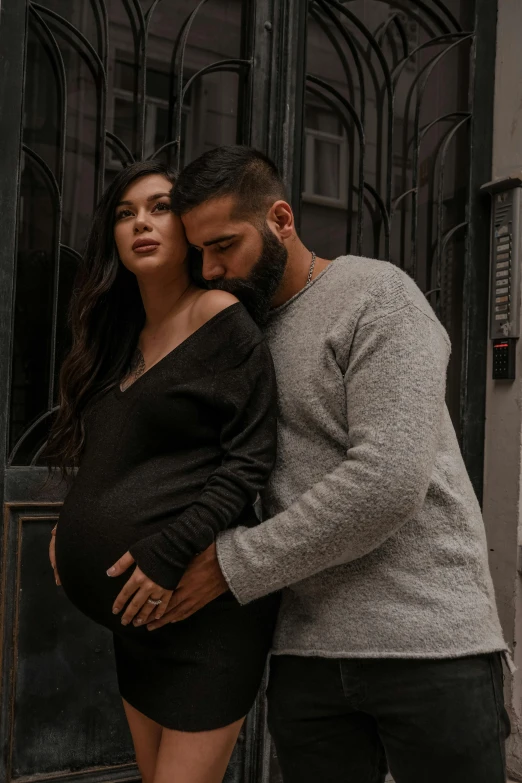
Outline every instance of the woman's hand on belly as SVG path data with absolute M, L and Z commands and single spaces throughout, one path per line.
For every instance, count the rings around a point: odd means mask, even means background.
M 134 572 L 116 598 L 112 608 L 113 614 L 118 614 L 129 600 L 131 601 L 126 608 L 121 620 L 123 626 L 132 622 L 136 626 L 141 625 L 150 620 L 153 613 L 155 619 L 160 619 L 166 610 L 173 592 L 165 589 L 148 578 L 137 565 Z M 135 561 L 131 554 L 128 552 L 107 571 L 108 576 L 113 577 L 123 574 Z

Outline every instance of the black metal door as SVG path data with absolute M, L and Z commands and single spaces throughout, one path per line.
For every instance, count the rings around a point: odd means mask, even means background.
M 2 438 L 5 445 L 4 530 L 2 570 L 2 619 L 1 780 L 37 779 L 134 780 L 138 775 L 114 677 L 110 635 L 81 616 L 55 587 L 48 568 L 46 549 L 62 496 L 60 488 L 42 486 L 45 473 L 39 458 L 56 400 L 57 372 L 69 342 L 65 313 L 76 266 L 84 244 L 94 204 L 111 177 L 128 161 L 160 156 L 178 167 L 214 145 L 239 142 L 268 147 L 274 101 L 270 78 L 273 30 L 281 30 L 278 14 L 267 4 L 236 0 L 41 0 L 4 0 L 0 22 L 2 170 L 3 233 L 10 236 L 3 248 L 1 267 L 3 289 L 2 404 Z M 257 707 L 249 717 L 226 778 L 231 781 L 255 780 L 258 749 L 254 742 L 260 717 Z
M 109 635 L 77 613 L 54 586 L 45 551 L 61 499 L 60 489 L 41 486 L 45 472 L 38 462 L 56 399 L 56 374 L 67 346 L 66 305 L 94 204 L 104 185 L 125 162 L 158 155 L 181 165 L 214 145 L 239 142 L 263 148 L 277 160 L 289 185 L 305 242 L 319 253 L 330 257 L 347 252 L 387 258 L 409 270 L 426 292 L 450 332 L 455 346 L 447 397 L 478 494 L 481 490 L 488 255 L 487 205 L 480 201 L 477 187 L 489 178 L 496 4 L 487 0 L 348 0 L 40 0 L 3 0 L 0 20 L 0 470 L 3 477 L 3 509 L 0 679 L 0 780 L 135 780 L 137 773 L 115 685 Z M 227 781 L 277 780 L 279 775 L 265 730 L 262 700 L 249 718 L 227 775 Z

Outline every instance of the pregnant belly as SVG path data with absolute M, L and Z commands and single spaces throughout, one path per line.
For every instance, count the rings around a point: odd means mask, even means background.
M 148 633 L 147 629 L 121 626 L 121 615 L 112 615 L 112 607 L 115 599 L 136 568 L 134 564 L 120 577 L 108 577 L 106 571 L 137 541 L 160 530 L 165 524 L 148 524 L 145 528 L 123 518 L 117 519 L 105 519 L 98 517 L 95 525 L 82 515 L 75 515 L 64 506 L 58 525 L 56 539 L 56 554 L 57 568 L 64 591 L 75 606 L 87 616 L 111 630 L 129 635 Z

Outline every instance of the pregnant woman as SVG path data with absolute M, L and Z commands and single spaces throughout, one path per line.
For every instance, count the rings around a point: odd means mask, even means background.
M 78 465 L 51 543 L 51 561 L 68 597 L 85 614 L 113 631 L 118 681 L 144 783 L 218 783 L 222 779 L 245 716 L 256 698 L 272 636 L 278 605 L 277 595 L 243 607 L 227 592 L 187 620 L 149 632 L 146 621 L 161 616 L 189 562 L 212 544 L 219 531 L 231 526 L 257 524 L 253 504 L 273 468 L 276 446 L 275 383 L 271 357 L 259 330 L 237 298 L 223 291 L 205 291 L 190 281 L 187 245 L 180 220 L 170 210 L 170 193 L 174 179 L 166 167 L 155 161 L 131 165 L 118 174 L 99 203 L 71 304 L 73 345 L 61 371 L 59 410 L 47 450 L 47 460 L 70 478 L 69 465 Z M 122 557 L 129 570 L 113 579 L 106 572 Z

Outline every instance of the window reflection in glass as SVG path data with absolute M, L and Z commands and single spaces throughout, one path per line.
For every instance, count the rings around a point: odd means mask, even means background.
M 320 106 L 309 103 L 306 105 L 305 122 L 305 141 L 303 179 L 303 200 L 313 203 L 346 208 L 347 198 L 347 178 L 346 174 L 347 154 L 347 138 L 341 121 L 338 115 Z
M 307 75 L 304 126 L 304 167 L 302 181 L 301 227 L 304 241 L 318 253 L 331 258 L 346 253 L 389 259 L 414 276 L 450 334 L 454 346 L 448 381 L 448 398 L 454 423 L 459 426 L 459 410 L 465 229 L 458 229 L 446 243 L 445 238 L 453 227 L 466 224 L 470 159 L 470 39 L 458 33 L 472 29 L 474 2 L 447 0 L 426 14 L 415 2 L 397 4 L 380 0 L 357 0 L 343 5 L 358 20 L 357 24 L 326 2 L 310 6 L 307 34 Z M 388 95 L 385 78 L 387 67 L 394 99 Z M 448 29 L 458 36 L 447 36 Z
M 334 142 L 319 138 L 315 138 L 313 146 L 314 152 L 314 191 L 317 195 L 339 200 L 340 196 L 340 146 Z

